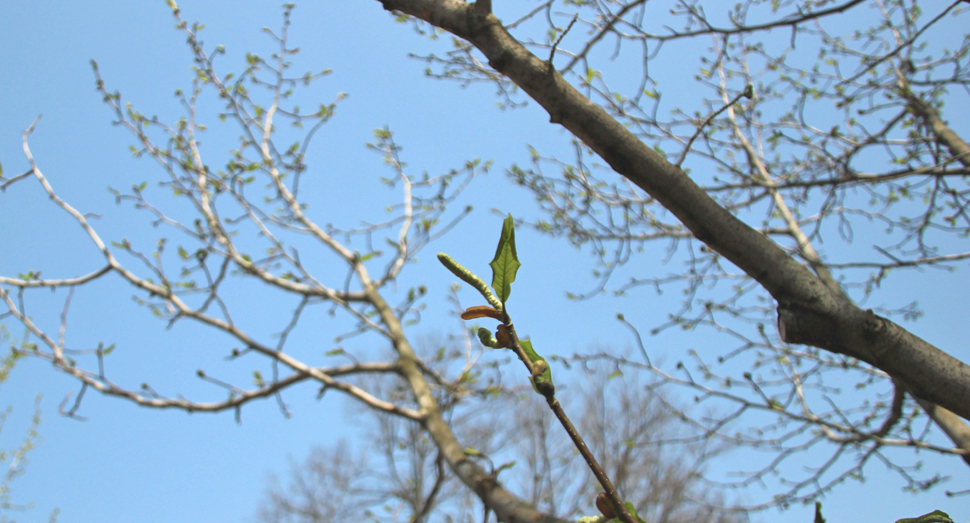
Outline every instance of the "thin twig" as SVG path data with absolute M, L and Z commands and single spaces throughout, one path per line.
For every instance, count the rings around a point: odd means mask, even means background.
M 629 512 L 620 497 L 611 481 L 588 448 L 583 439 L 569 419 L 558 400 L 554 396 L 550 396 L 546 398 L 549 406 L 560 422 L 600 483 L 611 503 L 618 518 L 625 523 L 638 523 Z
M 559 420 L 565 430 L 587 463 L 589 467 L 603 488 L 619 519 L 624 523 L 638 523 L 628 511 L 611 481 L 582 438 L 556 398 L 554 387 L 537 387 L 536 390 L 544 396 L 550 408 Z M 508 331 L 510 339 L 509 348 L 513 350 L 525 365 L 533 379 L 533 383 L 538 383 L 536 380 L 541 372 L 533 363 L 522 347 L 516 334 L 506 308 L 503 312 L 505 326 Z
M 685 160 L 688 153 L 690 152 L 692 144 L 710 122 L 720 114 L 736 103 L 741 97 L 751 98 L 753 94 L 753 87 L 749 84 L 744 90 L 736 96 L 728 103 L 723 106 L 717 111 L 709 116 L 698 128 L 687 143 L 679 159 L 675 164 L 679 168 Z
M 558 46 L 576 22 L 578 18 L 578 13 L 573 16 L 571 21 L 566 28 L 554 43 L 550 51 L 550 55 L 547 63 L 550 70 L 553 70 L 553 62 L 556 51 Z

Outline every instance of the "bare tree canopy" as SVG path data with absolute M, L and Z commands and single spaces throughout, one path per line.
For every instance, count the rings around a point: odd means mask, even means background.
M 376 521 L 481 521 L 481 513 L 470 492 L 446 472 L 433 444 L 416 424 L 401 422 L 397 417 L 378 414 L 368 425 L 368 443 L 353 446 L 344 440 L 331 448 L 315 447 L 301 463 L 294 462 L 284 479 L 274 478 L 258 517 L 265 523 L 306 523 L 327 522 L 361 514 Z M 732 509 L 700 480 L 709 459 L 718 454 L 717 441 L 692 445 L 678 453 L 657 442 L 678 432 L 676 413 L 634 381 L 636 376 L 607 378 L 605 373 L 588 369 L 567 407 L 582 414 L 579 423 L 583 432 L 626 498 L 637 500 L 637 512 L 648 521 L 674 523 L 699 521 L 740 522 L 748 519 Z M 591 512 L 588 503 L 601 489 L 547 409 L 531 397 L 513 393 L 487 400 L 485 410 L 472 403 L 451 416 L 470 457 L 485 466 L 541 511 L 573 520 Z M 502 412 L 514 413 L 511 421 Z
M 117 202 L 138 209 L 158 230 L 150 240 L 105 234 L 95 217 L 66 200 L 30 146 L 39 118 L 22 133 L 26 171 L 0 174 L 5 194 L 35 181 L 55 211 L 67 215 L 98 253 L 99 265 L 56 276 L 28 266 L 0 276 L 1 321 L 22 331 L 12 353 L 45 362 L 81 387 L 62 413 L 80 418 L 88 391 L 152 409 L 241 414 L 255 400 L 270 399 L 289 417 L 284 393 L 309 383 L 320 400 L 338 394 L 353 403 L 374 430 L 365 444 L 319 450 L 268 492 L 264 521 L 325 521 L 360 516 L 380 519 L 372 507 L 387 506 L 395 519 L 554 522 L 596 513 L 599 484 L 626 521 L 744 520 L 721 489 L 765 486 L 745 507 L 748 511 L 814 501 L 850 479 L 864 479 L 878 462 L 917 493 L 941 485 L 949 471 L 921 469 L 918 456 L 931 453 L 960 468 L 970 465 L 970 371 L 963 347 L 934 347 L 897 322 L 921 315 L 916 301 L 869 308 L 884 284 L 915 270 L 961 270 L 970 256 L 967 121 L 970 41 L 964 0 L 929 5 L 897 1 L 676 2 L 665 5 L 633 0 L 546 1 L 493 6 L 491 0 L 379 0 L 399 26 L 442 43 L 443 51 L 417 56 L 432 78 L 492 87 L 503 110 L 535 103 L 572 138 L 570 157 L 530 147 L 531 165 L 505 165 L 511 190 L 534 196 L 539 211 L 516 224 L 567 241 L 593 255 L 594 288 L 562 287 L 576 299 L 609 303 L 608 294 L 631 296 L 646 309 L 655 291 L 683 293 L 681 303 L 646 325 L 620 314 L 611 328 L 626 333 L 634 350 L 614 347 L 573 354 L 519 338 L 506 305 L 518 265 L 512 217 L 503 224 L 499 244 L 474 239 L 482 267 L 495 249 L 493 294 L 482 280 L 462 277 L 490 303 L 459 303 L 458 284 L 452 290 L 453 314 L 467 320 L 499 320 L 494 339 L 486 328 L 480 343 L 464 326 L 432 351 L 417 350 L 413 325 L 425 319 L 429 286 L 405 276 L 416 263 L 435 263 L 427 247 L 434 241 L 444 252 L 472 210 L 463 193 L 494 165 L 477 159 L 435 175 L 411 169 L 392 130 L 379 128 L 369 146 L 390 170 L 384 189 L 358 188 L 359 206 L 386 207 L 385 220 L 335 214 L 308 196 L 307 186 L 361 182 L 352 172 L 333 182 L 313 178 L 308 156 L 345 95 L 300 108 L 300 90 L 332 74 L 323 64 L 300 64 L 290 34 L 294 5 L 284 5 L 282 28 L 267 31 L 273 51 L 246 53 L 242 67 L 224 66 L 226 47 L 202 41 L 203 24 L 189 22 L 174 1 L 168 2 L 193 63 L 192 85 L 175 93 L 183 115 L 169 122 L 127 101 L 93 60 L 96 89 L 118 125 L 133 137 L 132 154 L 155 164 L 162 177 L 113 192 Z M 190 324 L 213 336 L 209 350 L 223 356 L 232 370 L 198 368 L 196 378 L 222 395 L 199 400 L 109 369 L 115 345 L 75 346 L 67 335 L 74 295 L 106 282 L 122 282 L 121 299 L 130 296 L 169 328 Z M 712 348 L 676 350 L 675 363 L 662 361 L 648 336 L 676 328 L 714 333 Z M 707 476 L 705 467 L 726 452 L 745 457 L 740 477 Z M 289 304 L 272 312 L 276 331 L 252 320 L 250 307 L 272 298 Z M 593 464 L 560 412 L 556 386 L 602 469 Z M 224 151 L 203 138 L 212 124 L 234 133 Z M 643 273 L 638 260 L 661 260 L 676 268 L 666 274 Z M 511 249 L 512 269 L 495 268 L 504 249 Z M 553 385 L 551 368 L 578 371 Z M 555 425 L 534 392 L 543 397 L 566 431 Z M 43 303 L 50 290 L 59 291 L 56 311 Z M 531 386 L 522 384 L 517 357 L 528 370 Z

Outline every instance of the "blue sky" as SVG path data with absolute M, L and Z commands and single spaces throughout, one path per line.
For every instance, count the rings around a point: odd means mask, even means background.
M 459 327 L 445 299 L 450 278 L 443 278 L 433 254 L 442 249 L 484 273 L 492 252 L 476 238 L 495 238 L 501 221 L 492 208 L 522 216 L 536 216 L 530 196 L 512 187 L 502 172 L 513 163 L 528 164 L 527 143 L 544 150 L 568 151 L 568 135 L 533 106 L 511 112 L 497 109 L 491 86 L 439 82 L 423 77 L 424 63 L 407 58 L 409 52 L 446 51 L 448 41 L 430 42 L 390 18 L 375 1 L 302 3 L 295 11 L 290 41 L 301 47 L 296 70 L 330 68 L 335 73 L 313 84 L 305 97 L 328 102 L 347 92 L 332 122 L 320 129 L 313 154 L 322 188 L 313 203 L 334 216 L 325 220 L 348 227 L 379 219 L 397 193 L 379 186 L 378 179 L 391 173 L 365 146 L 375 128 L 390 127 L 412 172 L 441 173 L 473 158 L 495 160 L 493 172 L 476 180 L 463 199 L 477 210 L 454 231 L 425 252 L 400 286 L 429 284 L 428 308 L 414 334 L 452 332 Z M 284 473 L 290 457 L 301 458 L 310 447 L 353 435 L 347 405 L 332 395 L 322 403 L 313 400 L 315 388 L 304 384 L 284 395 L 294 416 L 285 420 L 272 400 L 246 406 L 239 425 L 230 413 L 215 415 L 151 410 L 89 392 L 81 412 L 83 422 L 57 415 L 58 404 L 78 387 L 39 361 L 25 361 L 0 388 L 0 403 L 15 409 L 0 438 L 4 448 L 17 443 L 27 423 L 34 396 L 43 394 L 42 445 L 32 453 L 26 475 L 13 484 L 15 501 L 35 503 L 36 509 L 18 519 L 39 520 L 57 506 L 62 522 L 248 521 L 260 500 L 268 472 Z M 155 237 L 147 216 L 115 204 L 107 186 L 125 188 L 158 175 L 150 160 L 134 160 L 126 150 L 131 140 L 96 93 L 89 60 L 96 59 L 106 83 L 146 113 L 172 121 L 179 109 L 173 91 L 190 86 L 190 55 L 163 1 L 93 3 L 37 1 L 6 5 L 0 33 L 0 64 L 6 76 L 0 96 L 0 160 L 8 177 L 28 169 L 21 148 L 21 134 L 39 114 L 44 114 L 29 142 L 35 159 L 60 195 L 81 211 L 102 215 L 95 223 L 106 239 L 128 238 L 150 246 Z M 187 324 L 169 330 L 131 302 L 131 292 L 114 278 L 77 293 L 72 304 L 68 336 L 75 346 L 118 343 L 109 371 L 120 383 L 134 387 L 144 381 L 163 392 L 203 400 L 221 397 L 221 392 L 195 378 L 198 367 L 246 376 L 247 369 L 225 367 L 226 341 Z M 631 345 L 630 336 L 613 319 L 617 311 L 647 329 L 660 321 L 675 297 L 646 294 L 621 299 L 604 297 L 579 304 L 565 299 L 564 292 L 588 290 L 591 258 L 560 243 L 522 230 L 518 250 L 523 262 L 516 294 L 517 326 L 565 355 L 598 344 Z M 35 182 L 26 180 L 0 194 L 0 275 L 41 269 L 46 277 L 72 277 L 99 267 L 99 255 L 74 222 L 49 202 Z M 876 299 L 891 303 L 918 298 L 927 315 L 907 328 L 966 362 L 970 359 L 966 298 L 970 293 L 965 274 L 927 271 L 889 282 Z M 945 499 L 942 489 L 916 496 L 899 492 L 899 480 L 874 468 L 866 484 L 849 484 L 824 500 L 828 521 L 891 521 L 941 508 L 960 522 L 970 517 L 970 498 Z M 282 11 L 274 4 L 252 1 L 218 2 L 181 1 L 185 19 L 204 21 L 206 46 L 225 45 L 224 67 L 236 69 L 246 51 L 271 52 L 262 27 L 278 28 Z M 55 327 L 65 294 L 38 293 L 30 304 L 37 320 Z M 676 360 L 687 348 L 704 348 L 707 339 L 673 333 L 650 340 Z M 255 300 L 238 313 L 266 336 L 281 329 L 280 320 L 269 320 L 265 305 Z M 970 471 L 953 458 L 942 465 L 954 478 L 944 487 L 957 491 L 970 485 Z M 306 338 L 313 351 L 329 350 L 341 327 L 323 323 L 322 334 Z M 795 508 L 779 515 L 767 511 L 755 520 L 810 521 L 809 509 Z M 565 333 L 548 318 L 584 318 Z M 671 271 L 652 259 L 638 261 L 637 270 Z M 212 148 L 232 139 L 213 129 Z M 360 196 L 375 189 L 385 195 L 371 203 Z

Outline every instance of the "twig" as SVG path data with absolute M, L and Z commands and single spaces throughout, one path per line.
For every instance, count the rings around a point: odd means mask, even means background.
M 578 13 L 573 16 L 571 21 L 566 28 L 554 43 L 550 51 L 550 55 L 547 64 L 551 72 L 554 68 L 553 64 L 553 60 L 558 46 L 576 22 L 578 18 Z
M 624 523 L 638 523 L 629 512 L 617 492 L 615 487 L 582 438 L 556 398 L 554 387 L 538 387 L 538 381 L 535 381 L 537 391 L 544 396 L 550 408 L 556 416 L 593 473 L 603 488 L 618 518 Z M 503 313 L 505 325 L 510 337 L 509 348 L 513 350 L 525 365 L 533 379 L 536 380 L 542 372 L 529 358 L 520 344 L 506 309 Z
M 706 126 L 715 118 L 724 111 L 735 104 L 740 98 L 744 97 L 750 99 L 753 95 L 753 86 L 748 84 L 743 91 L 736 96 L 728 103 L 723 106 L 717 111 L 709 116 L 697 129 L 686 145 L 679 159 L 675 164 L 679 168 L 685 160 L 688 153 L 690 152 L 692 144 L 701 133 Z
M 638 523 L 629 512 L 623 503 L 610 479 L 603 470 L 568 417 L 555 397 L 551 394 L 547 399 L 547 403 L 562 425 L 600 483 L 611 503 L 618 518 L 625 523 Z

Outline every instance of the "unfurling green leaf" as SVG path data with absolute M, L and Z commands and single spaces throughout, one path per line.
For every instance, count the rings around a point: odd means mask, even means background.
M 821 502 L 815 501 L 815 512 L 814 523 L 826 523 L 826 520 L 822 516 L 821 509 L 822 505 Z
M 511 290 L 511 283 L 515 281 L 517 270 L 521 265 L 517 258 L 514 233 L 514 222 L 510 213 L 503 223 L 502 233 L 496 249 L 495 257 L 490 264 L 493 271 L 492 287 L 495 291 L 499 300 L 504 304 L 508 300 Z
M 541 394 L 546 395 L 547 392 L 554 392 L 554 388 L 551 376 L 551 369 L 545 359 L 536 352 L 533 348 L 530 340 L 518 340 L 521 347 L 532 363 L 538 375 L 530 378 L 532 384 L 534 389 Z

